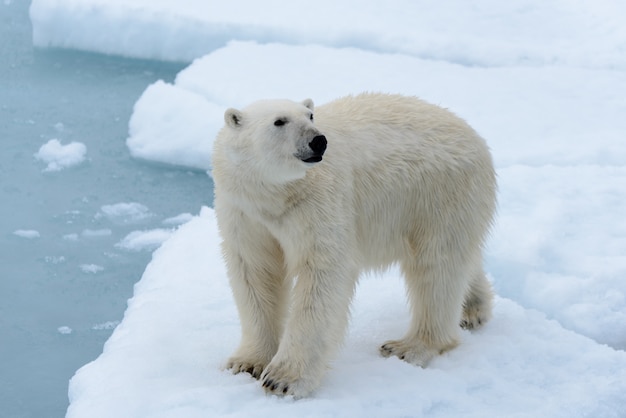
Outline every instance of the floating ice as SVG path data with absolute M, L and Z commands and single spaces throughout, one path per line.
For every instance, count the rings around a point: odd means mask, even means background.
M 104 267 L 94 264 L 81 264 L 80 267 L 81 271 L 85 273 L 94 274 L 100 272 L 104 270 Z
M 277 42 L 295 45 L 317 44 L 335 48 L 354 47 L 366 50 L 401 54 L 477 67 L 494 66 L 561 65 L 626 70 L 626 54 L 620 54 L 626 32 L 621 18 L 626 12 L 624 4 L 618 1 L 582 2 L 519 0 L 515 2 L 449 0 L 445 2 L 395 0 L 382 3 L 375 0 L 362 1 L 357 4 L 332 0 L 319 0 L 314 3 L 295 1 L 272 4 L 250 0 L 232 0 L 225 4 L 199 0 L 160 1 L 148 0 L 33 0 L 29 11 L 33 27 L 33 41 L 36 46 L 72 48 L 137 57 L 189 62 L 222 46 L 231 40 L 255 40 L 265 43 Z M 250 59 L 244 64 L 253 69 L 259 62 Z M 327 62 L 327 66 L 344 71 L 333 62 Z M 217 84 L 224 80 L 212 80 Z
M 58 328 L 57 329 L 57 330 L 60 334 L 67 335 L 71 334 L 73 331 L 70 327 L 66 326 L 62 326 Z
M 115 246 L 121 249 L 132 251 L 151 251 L 156 249 L 172 235 L 173 231 L 172 229 L 151 229 L 153 230 L 141 231 L 134 231 L 130 233 L 119 242 Z
M 189 213 L 184 213 L 173 217 L 167 218 L 161 222 L 165 225 L 178 226 L 188 222 L 193 219 L 193 215 Z
M 89 229 L 85 229 L 81 232 L 81 236 L 85 237 L 86 238 L 97 238 L 106 237 L 112 235 L 112 229 L 108 229 L 104 228 L 106 229 L 99 229 L 95 230 Z
M 19 237 L 24 238 L 31 239 L 38 238 L 41 236 L 40 235 L 39 231 L 35 230 L 24 230 L 20 229 L 13 232 L 13 234 Z
M 119 326 L 120 321 L 108 321 L 106 322 L 94 325 L 91 329 L 100 331 L 101 330 L 110 330 L 114 329 L 118 324 Z
M 126 203 L 126 202 L 102 206 L 100 210 L 102 214 L 98 214 L 96 217 L 104 216 L 109 220 L 116 223 L 127 224 L 142 222 L 154 216 L 146 206 L 140 203 L 132 202 Z
M 64 263 L 67 261 L 66 260 L 65 256 L 45 256 L 44 259 L 45 262 L 51 264 L 55 265 Z
M 52 139 L 45 144 L 41 146 L 38 152 L 34 154 L 35 158 L 47 164 L 45 171 L 49 172 L 58 171 L 81 164 L 84 161 L 87 150 L 85 145 L 79 142 L 72 142 L 66 145 L 62 145 L 58 139 Z

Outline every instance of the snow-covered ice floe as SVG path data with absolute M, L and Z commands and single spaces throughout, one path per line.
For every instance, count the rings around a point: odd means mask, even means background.
M 178 74 L 174 84 L 158 82 L 148 87 L 136 104 L 130 123 L 129 150 L 134 156 L 154 161 L 204 169 L 209 167 L 213 139 L 223 124 L 223 111 L 229 107 L 241 107 L 261 98 L 313 99 L 318 105 L 343 95 L 371 91 L 417 95 L 428 101 L 449 108 L 464 118 L 485 137 L 492 148 L 497 165 L 525 164 L 534 166 L 547 164 L 568 165 L 587 164 L 620 165 L 626 160 L 626 147 L 621 145 L 626 131 L 625 72 L 618 72 L 554 67 L 542 68 L 469 68 L 449 63 L 425 60 L 404 55 L 375 53 L 354 49 L 339 49 L 316 46 L 262 45 L 252 42 L 233 42 L 227 46 L 199 59 Z
M 493 0 L 472 1 L 452 0 L 434 3 L 427 0 L 407 0 L 344 2 L 320 0 L 313 3 L 300 0 L 268 3 L 251 0 L 232 0 L 228 2 L 196 0 L 33 0 L 30 11 L 33 28 L 33 41 L 36 46 L 73 48 L 134 57 L 181 61 L 190 61 L 223 46 L 230 40 L 251 40 L 303 45 L 314 44 L 336 47 L 355 47 L 366 50 L 390 52 L 474 66 L 549 65 L 626 69 L 626 56 L 623 52 L 626 29 L 623 23 L 624 6 L 619 0 L 590 2 L 519 0 L 508 2 Z M 258 63 L 251 61 L 247 64 L 253 67 Z
M 199 216 L 184 225 L 156 251 L 135 291 L 122 322 L 115 330 L 98 359 L 79 370 L 71 380 L 69 418 L 125 416 L 130 417 L 184 417 L 269 416 L 276 417 L 313 416 L 340 417 L 344 416 L 515 417 L 570 417 L 575 416 L 622 417 L 626 411 L 626 354 L 565 329 L 539 311 L 524 309 L 510 299 L 497 297 L 493 321 L 476 333 L 463 332 L 460 346 L 421 369 L 394 358 L 384 359 L 378 355 L 377 346 L 388 338 L 401 335 L 408 325 L 408 308 L 404 302 L 404 288 L 399 272 L 391 271 L 381 277 L 367 276 L 362 279 L 355 296 L 350 329 L 344 346 L 320 388 L 311 398 L 296 401 L 265 396 L 259 383 L 246 374 L 236 376 L 220 369 L 238 343 L 240 327 L 220 254 L 218 233 L 213 210 L 205 207 Z
M 438 3 L 406 0 L 350 3 L 330 1 L 269 3 L 238 0 L 229 3 L 198 0 L 34 0 L 30 9 L 36 46 L 67 47 L 146 58 L 193 61 L 172 83 L 158 82 L 148 87 L 136 104 L 129 124 L 128 152 L 140 159 L 210 171 L 212 143 L 227 107 L 240 107 L 260 98 L 314 99 L 317 105 L 346 94 L 377 91 L 414 95 L 448 108 L 467 120 L 491 145 L 499 177 L 499 215 L 486 254 L 487 267 L 498 294 L 493 321 L 477 333 L 464 333 L 461 346 L 422 369 L 376 355 L 378 343 L 403 333 L 407 316 L 401 280 L 395 271 L 362 280 L 355 299 L 351 327 L 344 347 L 314 398 L 297 401 L 264 396 L 258 384 L 246 375 L 233 376 L 219 369 L 240 340 L 238 321 L 219 250 L 213 211 L 206 209 L 177 230 L 130 235 L 118 245 L 133 250 L 152 249 L 165 240 L 137 285 L 124 318 L 97 360 L 81 369 L 71 381 L 68 417 L 319 416 L 413 416 L 626 417 L 626 219 L 623 215 L 626 199 L 626 53 L 625 3 L 615 0 L 588 2 L 517 0 L 512 2 L 451 0 Z M 114 216 L 127 208 L 116 206 Z

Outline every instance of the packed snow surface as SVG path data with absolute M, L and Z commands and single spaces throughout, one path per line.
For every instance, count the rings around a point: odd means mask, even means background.
M 193 169 L 210 170 L 212 141 L 223 122 L 223 110 L 263 98 L 315 99 L 317 106 L 342 95 L 376 91 L 413 95 L 450 109 L 465 119 L 490 143 L 498 173 L 499 191 L 498 219 L 486 252 L 486 267 L 498 293 L 493 320 L 481 331 L 463 334 L 462 344 L 424 369 L 377 356 L 377 344 L 403 334 L 409 317 L 399 272 L 363 277 L 354 300 L 350 330 L 344 346 L 320 388 L 311 398 L 297 401 L 265 396 L 259 384 L 247 375 L 234 376 L 220 369 L 239 341 L 239 323 L 218 246 L 219 242 L 213 211 L 205 207 L 197 218 L 186 215 L 164 225 L 181 228 L 132 232 L 117 245 L 130 250 L 150 250 L 161 244 L 136 288 L 125 315 L 98 359 L 79 370 L 71 382 L 69 417 L 331 416 L 626 417 L 626 219 L 623 215 L 626 199 L 626 28 L 621 21 L 626 14 L 626 4 L 617 0 L 589 2 L 518 0 L 512 2 L 451 0 L 435 4 L 424 1 L 358 2 L 234 2 L 127 0 L 33 0 L 31 11 L 35 45 L 74 48 L 139 57 L 193 61 L 171 84 L 160 82 L 150 85 L 136 103 L 129 126 L 128 150 L 136 158 Z M 100 210 L 114 222 L 137 223 L 152 212 L 131 202 Z

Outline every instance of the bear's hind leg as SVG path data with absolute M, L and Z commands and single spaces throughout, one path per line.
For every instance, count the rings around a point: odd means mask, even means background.
M 461 315 L 463 300 L 468 284 L 467 273 L 460 268 L 461 264 L 451 256 L 437 262 L 421 262 L 414 259 L 402 263 L 409 298 L 412 312 L 412 322 L 409 330 L 403 339 L 385 342 L 380 348 L 380 352 L 384 357 L 395 356 L 412 364 L 424 367 L 436 356 L 452 349 L 458 345 L 459 339 L 459 319 Z
M 481 265 L 473 277 L 468 291 L 465 296 L 463 307 L 463 313 L 460 324 L 462 328 L 470 330 L 477 329 L 483 325 L 491 318 L 492 312 L 493 293 L 492 288 L 483 271 Z

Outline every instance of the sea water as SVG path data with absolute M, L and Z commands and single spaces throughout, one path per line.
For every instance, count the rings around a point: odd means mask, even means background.
M 0 232 L 0 417 L 63 417 L 68 404 L 66 385 L 76 370 L 99 355 L 107 338 L 122 318 L 126 303 L 150 258 L 154 245 L 125 246 L 119 244 L 133 231 L 173 228 L 189 216 L 172 219 L 181 214 L 197 214 L 202 205 L 212 205 L 212 182 L 206 173 L 144 163 L 131 158 L 125 144 L 129 120 L 134 103 L 149 84 L 159 79 L 170 81 L 185 65 L 133 60 L 69 51 L 41 51 L 33 49 L 27 1 L 4 1 L 0 6 Z M 62 144 L 81 143 L 87 149 L 81 164 L 56 171 L 46 171 L 46 165 L 34 157 L 42 145 L 55 138 Z

